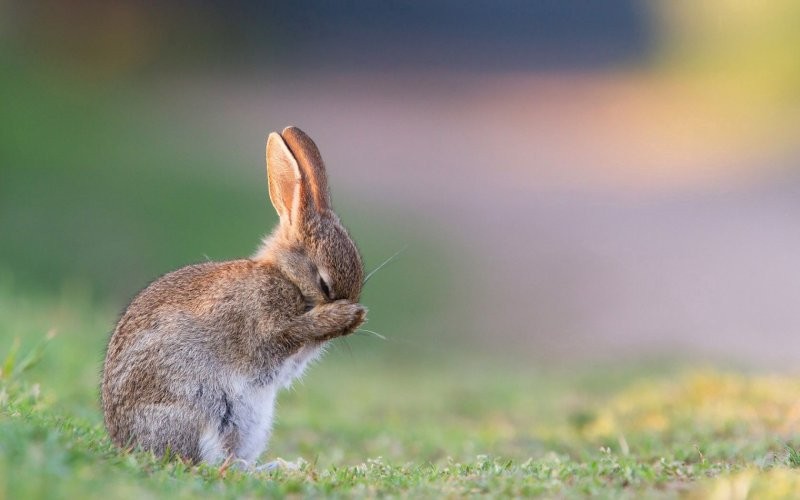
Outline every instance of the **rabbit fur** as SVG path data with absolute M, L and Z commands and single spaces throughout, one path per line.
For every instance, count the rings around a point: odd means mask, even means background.
M 325 167 L 315 143 L 297 127 L 290 127 L 268 136 L 266 149 L 269 196 L 281 220 L 252 258 L 223 262 L 209 262 L 188 266 L 160 277 L 138 294 L 123 313 L 110 338 L 103 368 L 101 392 L 105 424 L 113 442 L 120 447 L 138 447 L 159 454 L 172 453 L 192 462 L 218 463 L 229 458 L 252 464 L 264 450 L 269 439 L 277 391 L 302 374 L 308 363 L 318 357 L 328 341 L 353 332 L 365 319 L 366 309 L 358 303 L 363 281 L 363 265 L 357 247 L 331 207 Z

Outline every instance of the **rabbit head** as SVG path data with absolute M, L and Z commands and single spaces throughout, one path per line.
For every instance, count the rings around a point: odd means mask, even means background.
M 267 140 L 266 153 L 269 193 L 270 199 L 280 218 L 278 225 L 256 254 L 255 259 L 273 261 L 302 293 L 309 308 L 319 304 L 342 299 L 358 302 L 364 278 L 362 260 L 356 245 L 332 209 L 325 167 L 317 147 L 310 137 L 296 127 L 288 127 L 280 133 L 270 133 Z

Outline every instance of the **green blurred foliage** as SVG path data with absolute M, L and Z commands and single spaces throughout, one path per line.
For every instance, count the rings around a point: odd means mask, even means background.
M 262 144 L 253 144 L 252 151 L 235 151 L 185 119 L 171 116 L 158 106 L 158 99 L 132 82 L 91 83 L 82 79 L 71 79 L 57 71 L 8 58 L 2 63 L 11 70 L 0 81 L 0 167 L 0 235 L 0 268 L 23 290 L 57 294 L 64 286 L 117 308 L 158 275 L 195 262 L 248 257 L 278 220 L 268 198 Z M 409 246 L 396 262 L 377 273 L 364 290 L 363 301 L 370 309 L 370 328 L 393 337 L 414 337 L 434 313 L 440 314 L 452 262 L 445 257 L 432 229 L 401 214 L 365 206 L 337 186 L 336 174 L 332 172 L 333 200 L 362 251 L 368 271 L 404 246 Z

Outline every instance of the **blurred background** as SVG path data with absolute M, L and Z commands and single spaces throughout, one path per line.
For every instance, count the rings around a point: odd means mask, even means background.
M 490 355 L 554 364 L 660 358 L 727 361 L 776 367 L 796 365 L 800 348 L 800 5 L 797 1 L 741 2 L 732 0 L 610 1 L 253 2 L 205 0 L 156 4 L 134 0 L 17 2 L 4 0 L 0 8 L 0 275 L 11 297 L 75 296 L 115 311 L 156 276 L 188 263 L 248 256 L 277 220 L 268 200 L 263 156 L 266 133 L 294 123 L 315 138 L 329 167 L 334 204 L 360 245 L 370 270 L 404 246 L 408 249 L 370 281 L 363 298 L 370 309 L 369 327 L 388 338 L 353 338 L 350 359 L 370 356 L 431 358 Z M 112 320 L 85 334 L 96 369 Z

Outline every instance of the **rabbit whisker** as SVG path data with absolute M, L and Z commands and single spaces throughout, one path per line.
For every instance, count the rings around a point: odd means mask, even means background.
M 383 340 L 387 340 L 387 338 L 383 335 L 371 330 L 360 328 L 359 329 L 355 331 L 360 332 L 362 332 L 369 333 Z
M 387 265 L 394 261 L 395 258 L 397 257 L 408 248 L 408 245 L 404 245 L 403 247 L 370 272 L 367 275 L 364 279 L 363 284 L 366 284 L 373 275 Z

